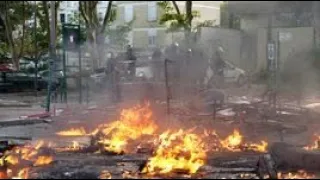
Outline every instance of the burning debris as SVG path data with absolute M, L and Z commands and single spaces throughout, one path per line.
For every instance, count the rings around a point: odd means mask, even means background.
M 110 172 L 106 170 L 103 170 L 100 175 L 99 178 L 100 179 L 112 179 L 112 176 Z
M 141 138 L 146 135 L 152 135 L 156 132 L 157 127 L 152 118 L 152 112 L 148 103 L 143 106 L 138 105 L 132 108 L 127 109 L 123 109 L 120 115 L 120 119 L 109 124 L 102 124 L 91 133 L 86 133 L 85 128 L 73 128 L 69 130 L 61 131 L 55 134 L 61 136 L 92 136 L 92 143 L 101 147 L 99 151 L 111 153 L 121 154 L 129 151 L 128 143 Z M 66 150 L 75 150 L 79 149 L 74 143 L 71 148 L 60 149 L 61 151 Z
M 151 175 L 158 174 L 164 174 L 174 172 L 184 172 L 188 174 L 193 174 L 197 172 L 199 168 L 205 164 L 206 154 L 206 150 L 203 142 L 200 136 L 190 132 L 182 130 L 177 131 L 179 132 L 174 132 L 168 131 L 160 135 L 159 139 L 159 143 L 153 157 L 151 157 L 142 171 L 143 172 Z
M 303 170 L 299 170 L 298 172 L 294 173 L 295 172 L 283 173 L 279 172 L 277 175 L 278 179 L 314 179 L 315 177 L 315 175 L 307 173 L 307 172 Z
M 267 152 L 268 143 L 262 140 L 260 144 L 252 143 L 246 143 L 244 142 L 244 138 L 238 130 L 234 130 L 233 133 L 224 139 L 220 139 L 216 132 L 214 131 L 212 132 L 204 131 L 205 139 L 210 142 L 208 147 L 211 151 L 215 152 L 216 151 L 228 151 L 232 152 L 251 151 L 260 152 L 264 153 Z
M 133 108 L 128 109 L 124 109 L 121 113 L 120 120 L 111 123 L 107 125 L 101 126 L 91 134 L 94 136 L 96 136 L 98 144 L 103 146 L 103 150 L 108 152 L 112 152 L 118 154 L 130 151 L 127 147 L 129 141 L 136 140 L 144 135 L 152 135 L 156 132 L 157 127 L 152 118 L 152 112 L 149 107 L 149 103 L 144 106 L 137 106 Z
M 57 152 L 72 152 L 79 151 L 85 147 L 83 146 L 77 141 L 73 141 L 71 145 L 67 147 L 56 147 L 53 149 Z
M 40 149 L 44 146 L 44 141 L 40 141 L 33 145 L 29 144 L 21 147 L 18 146 L 12 149 L 13 150 L 6 151 L 0 160 L 0 166 L 3 170 L 1 172 L 1 177 L 8 178 L 21 178 L 25 179 L 28 178 L 28 173 L 29 169 L 33 166 L 35 167 L 42 166 L 50 164 L 53 160 L 53 157 Z
M 62 136 L 86 136 L 87 134 L 84 128 L 80 127 L 82 128 L 72 128 L 69 130 L 61 131 L 56 133 L 57 135 Z
M 309 146 L 304 147 L 305 150 L 311 151 L 316 150 L 320 150 L 320 136 L 315 135 L 316 138 L 313 144 Z
M 48 147 L 53 149 L 59 156 L 59 152 L 68 156 L 72 153 L 77 152 L 84 152 L 77 155 L 89 155 L 95 152 L 99 153 L 91 159 L 99 158 L 100 154 L 110 153 L 118 155 L 126 153 L 124 156 L 140 156 L 136 153 L 141 153 L 142 159 L 136 158 L 130 161 L 131 165 L 125 167 L 112 167 L 114 163 L 117 164 L 123 156 L 108 156 L 115 159 L 108 162 L 104 162 L 100 165 L 107 165 L 96 172 L 89 175 L 102 179 L 108 179 L 120 177 L 134 179 L 141 177 L 151 178 L 164 177 L 179 177 L 183 178 L 198 177 L 219 177 L 254 178 L 259 176 L 256 171 L 256 167 L 258 163 L 249 161 L 245 157 L 245 162 L 241 164 L 238 160 L 234 168 L 228 165 L 224 168 L 220 168 L 222 164 L 218 162 L 219 166 L 212 165 L 213 161 L 217 162 L 217 159 L 208 159 L 208 153 L 225 152 L 245 152 L 250 151 L 266 153 L 267 151 L 268 143 L 264 141 L 257 143 L 251 143 L 247 142 L 245 136 L 235 129 L 232 133 L 224 138 L 222 138 L 213 130 L 206 130 L 202 133 L 196 131 L 197 128 L 186 130 L 181 129 L 177 131 L 169 130 L 159 135 L 156 131 L 158 127 L 154 121 L 148 104 L 141 106 L 136 106 L 132 108 L 122 110 L 119 120 L 106 124 L 102 124 L 90 133 L 83 128 L 72 128 L 65 131 L 61 131 L 56 134 L 63 138 L 63 143 L 70 143 L 59 147 L 57 144 L 49 143 Z M 40 150 L 46 144 L 41 141 L 32 146 L 30 145 L 15 148 L 5 153 L 0 162 L 3 170 L 0 170 L 0 178 L 28 178 L 30 168 L 42 166 L 52 163 L 53 157 Z M 302 171 L 296 173 L 279 173 L 277 178 L 281 179 L 285 178 L 296 179 L 301 177 L 312 178 L 313 176 Z M 83 176 L 78 170 L 70 170 L 67 171 L 74 173 L 74 177 Z M 55 157 L 56 164 L 60 164 L 59 157 Z M 253 163 L 252 168 L 246 168 L 248 163 Z M 79 162 L 85 161 L 80 158 Z M 116 168 L 106 170 L 105 168 Z M 55 172 L 60 172 L 58 168 Z M 70 167 L 76 166 L 76 163 Z M 252 153 L 257 156 L 258 154 Z

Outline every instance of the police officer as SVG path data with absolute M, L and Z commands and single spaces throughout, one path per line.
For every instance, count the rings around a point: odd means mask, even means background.
M 129 45 L 128 44 L 127 49 L 126 55 L 127 60 L 133 61 L 129 64 L 128 70 L 130 71 L 130 75 L 132 79 L 135 75 L 136 65 L 136 61 L 137 59 L 133 52 L 133 50 L 131 46 Z
M 158 48 L 156 48 L 153 53 L 152 56 L 152 61 L 153 61 L 152 65 L 154 74 L 154 78 L 156 78 L 156 79 L 160 78 L 162 70 L 163 62 L 161 61 L 162 55 L 162 53 L 160 49 Z
M 215 74 L 218 81 L 219 85 L 224 82 L 224 73 L 225 63 L 222 58 L 223 49 L 220 46 L 216 52 L 215 51 L 214 64 L 214 74 Z
M 120 79 L 120 73 L 118 68 L 117 67 L 117 62 L 115 57 L 113 53 L 111 51 L 108 55 L 107 68 L 106 73 L 109 84 L 109 88 L 113 95 L 111 96 L 114 97 L 114 101 L 119 102 L 121 98 L 121 92 L 119 83 Z

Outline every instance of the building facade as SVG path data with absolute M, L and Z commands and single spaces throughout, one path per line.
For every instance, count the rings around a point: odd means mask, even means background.
M 138 49 L 152 49 L 156 47 L 162 47 L 173 42 L 175 40 L 180 38 L 174 38 L 173 34 L 166 32 L 166 27 L 159 24 L 159 20 L 163 12 L 163 11 L 157 4 L 158 1 L 113 1 L 114 5 L 116 5 L 117 9 L 117 16 L 115 22 L 112 24 L 115 26 L 119 25 L 123 25 L 132 21 L 132 29 L 128 36 L 129 44 Z M 195 23 L 204 21 L 205 20 L 212 20 L 216 21 L 216 25 L 219 25 L 219 16 L 220 14 L 219 9 L 220 1 L 214 1 L 210 2 L 202 1 L 193 1 L 193 9 L 200 12 L 200 18 L 195 18 L 194 21 Z M 60 5 L 59 12 L 59 17 L 64 16 L 66 23 L 71 22 L 74 17 L 73 16 L 78 13 L 79 5 L 79 1 L 62 1 Z M 108 6 L 108 1 L 99 1 L 97 7 L 97 11 L 99 20 L 103 20 Z M 178 5 L 181 11 L 184 11 L 184 2 L 178 2 Z
M 161 9 L 157 5 L 157 1 L 118 1 L 116 5 L 117 5 L 117 13 L 116 24 L 123 24 L 128 23 L 132 21 L 132 30 L 128 36 L 129 44 L 136 48 L 140 49 L 159 47 L 163 46 L 165 44 L 166 28 L 158 23 L 161 16 Z

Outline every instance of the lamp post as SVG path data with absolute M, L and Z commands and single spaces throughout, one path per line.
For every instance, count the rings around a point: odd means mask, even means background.
M 34 54 L 35 70 L 35 82 L 34 86 L 35 90 L 35 95 L 37 98 L 38 92 L 37 94 L 38 88 L 38 60 L 37 43 L 37 20 L 36 15 L 37 9 L 36 5 L 37 7 L 37 1 L 34 1 Z
M 47 98 L 46 111 L 49 112 L 50 110 L 51 92 L 52 74 L 54 73 L 52 73 L 55 57 L 55 41 L 56 37 L 55 24 L 55 1 L 50 1 L 50 6 L 51 18 L 50 25 L 50 54 L 49 71 L 49 78 L 48 87 Z

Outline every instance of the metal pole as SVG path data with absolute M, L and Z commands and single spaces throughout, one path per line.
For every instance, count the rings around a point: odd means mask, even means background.
M 80 34 L 80 24 L 78 27 L 78 42 L 77 40 L 78 46 L 79 62 L 79 83 L 80 87 L 79 90 L 79 102 L 81 105 L 82 101 L 82 70 L 81 55 L 81 47 L 79 42 Z
M 37 9 L 36 5 L 37 7 L 37 1 L 34 1 L 34 42 L 35 40 L 34 47 L 34 54 L 35 70 L 35 85 L 34 83 L 35 91 L 35 95 L 37 98 L 38 92 L 37 94 L 38 88 L 38 60 L 37 43 L 37 20 L 36 15 Z
M 170 60 L 166 59 L 165 60 L 165 80 L 166 92 L 166 96 L 167 110 L 167 114 L 169 117 L 170 113 L 170 91 L 168 81 L 168 68 L 167 70 L 168 62 Z
M 268 80 L 268 91 L 270 92 L 268 97 L 268 101 L 270 105 L 272 104 L 274 91 L 273 88 L 273 84 L 272 79 L 273 79 L 272 60 L 270 59 L 269 44 L 273 43 L 272 42 L 272 15 L 270 12 L 268 15 L 267 38 L 267 51 L 266 55 L 267 59 L 267 69 L 269 77 Z
M 63 92 L 62 94 L 64 98 L 64 102 L 67 103 L 67 81 L 66 77 L 67 79 L 66 72 L 66 51 L 65 47 L 66 49 L 65 44 L 66 43 L 65 36 L 65 25 L 63 22 L 62 26 L 63 42 L 63 56 L 62 54 L 63 58 L 63 76 L 64 74 L 63 79 Z
M 55 41 L 56 37 L 55 24 L 55 1 L 50 1 L 50 9 L 51 15 L 50 20 L 51 18 L 50 25 L 50 55 L 49 70 L 49 80 L 48 85 L 47 98 L 46 111 L 49 112 L 50 110 L 51 91 L 52 75 L 52 69 L 53 63 L 55 59 Z
M 86 102 L 88 106 L 89 103 L 89 79 L 87 76 L 86 83 Z
M 81 56 L 81 52 L 80 37 L 81 33 L 80 32 L 81 28 L 80 27 L 80 17 L 81 19 L 80 13 L 78 15 L 79 22 L 78 23 L 77 39 L 77 41 L 76 41 L 78 45 L 79 61 L 79 86 L 80 84 L 79 93 L 79 102 L 81 105 L 82 101 L 82 69 Z M 80 0 L 79 2 L 79 12 L 80 12 Z

